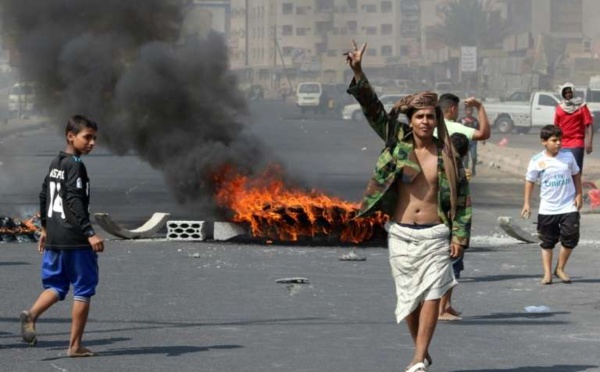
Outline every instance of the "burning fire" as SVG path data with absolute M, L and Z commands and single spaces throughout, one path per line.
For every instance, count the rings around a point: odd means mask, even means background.
M 297 188 L 289 188 L 285 186 L 279 166 L 271 166 L 260 175 L 253 178 L 240 174 L 230 167 L 225 167 L 215 178 L 217 185 L 216 199 L 219 206 L 229 209 L 234 213 L 233 222 L 248 224 L 252 235 L 281 241 L 297 241 L 301 238 L 323 236 L 345 242 L 359 243 L 371 239 L 377 230 L 381 228 L 388 218 L 381 213 L 371 217 L 355 218 L 359 208 L 358 204 L 350 203 L 315 190 L 307 191 Z
M 36 233 L 40 230 L 39 223 L 39 215 L 37 214 L 26 220 L 13 219 L 8 217 L 0 217 L 0 241 L 7 242 L 12 242 L 16 241 L 23 242 L 27 242 L 36 241 Z

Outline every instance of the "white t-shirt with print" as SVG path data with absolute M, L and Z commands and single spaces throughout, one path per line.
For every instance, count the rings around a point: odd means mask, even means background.
M 568 213 L 578 211 L 574 203 L 576 192 L 575 186 L 573 180 L 573 176 L 580 172 L 579 168 L 574 157 L 570 151 L 566 150 L 562 150 L 554 157 L 547 155 L 545 150 L 531 158 L 529 163 L 526 175 L 526 180 L 532 182 L 540 181 L 540 199 L 539 214 L 546 215 L 552 215 Z

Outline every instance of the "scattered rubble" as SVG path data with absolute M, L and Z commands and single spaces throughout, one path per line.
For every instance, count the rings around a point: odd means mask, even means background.
M 366 261 L 366 257 L 362 257 L 358 256 L 354 250 L 349 251 L 351 252 L 342 255 L 339 259 L 341 261 Z

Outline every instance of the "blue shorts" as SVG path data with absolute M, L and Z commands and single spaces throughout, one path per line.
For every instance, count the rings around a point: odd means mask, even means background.
M 74 289 L 74 301 L 89 302 L 91 297 L 95 294 L 96 287 L 99 281 L 99 277 L 98 260 L 96 252 L 89 248 L 84 248 L 80 249 L 60 250 L 44 250 L 41 273 L 43 288 L 55 291 L 61 301 L 65 298 L 69 290 L 70 284 L 72 284 Z

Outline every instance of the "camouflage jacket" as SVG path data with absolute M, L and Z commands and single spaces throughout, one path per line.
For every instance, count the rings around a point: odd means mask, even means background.
M 382 139 L 387 143 L 379 157 L 375 169 L 365 192 L 361 207 L 358 215 L 363 216 L 379 210 L 390 216 L 394 214 L 397 201 L 397 188 L 393 186 L 398 179 L 408 183 L 412 181 L 421 171 L 413 149 L 412 132 L 409 126 L 389 118 L 382 104 L 366 78 L 357 82 L 353 79 L 347 92 L 354 96 L 360 104 L 363 112 L 369 124 Z M 459 168 L 459 184 L 457 188 L 457 209 L 453 220 L 449 220 L 451 207 L 449 183 L 445 173 L 442 159 L 443 142 L 435 138 L 438 149 L 438 214 L 442 222 L 451 229 L 451 241 L 465 247 L 469 246 L 472 214 L 469 186 L 461 160 L 456 161 Z

